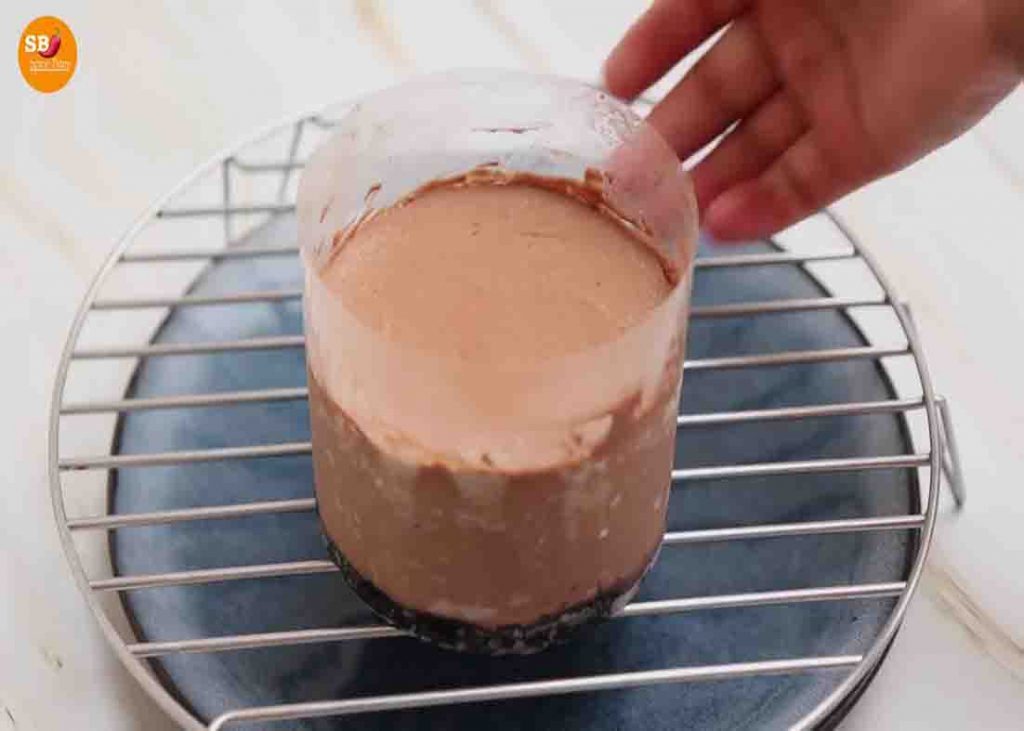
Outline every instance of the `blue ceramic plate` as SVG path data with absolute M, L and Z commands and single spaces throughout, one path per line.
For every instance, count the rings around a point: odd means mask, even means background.
M 447 688 L 595 673 L 864 652 L 888 616 L 894 600 L 876 599 L 709 611 L 619 620 L 581 631 L 571 643 L 534 656 L 495 659 L 454 654 L 405 638 L 173 656 L 153 662 L 161 678 L 199 718 L 207 721 L 224 711 L 247 706 Z M 801 718 L 841 682 L 843 670 L 688 684 L 280 724 L 266 728 L 419 729 L 631 729 L 784 727 Z M 640 589 L 641 600 L 905 579 L 916 538 L 904 531 L 857 533 L 667 547 Z M 335 573 L 132 591 L 123 600 L 141 640 L 154 641 L 373 622 L 373 618 Z M 669 530 L 916 513 L 917 484 L 911 471 L 898 470 L 751 478 L 677 485 L 669 509 Z M 314 514 L 300 513 L 123 529 L 111 536 L 115 574 L 130 575 L 245 564 L 327 558 Z M 908 444 L 898 415 L 864 416 L 682 430 L 677 439 L 678 467 L 906 453 Z M 305 456 L 124 469 L 112 481 L 111 512 L 127 513 L 312 496 L 311 460 Z M 688 373 L 680 410 L 691 413 L 893 398 L 891 387 L 877 363 L 854 362 Z M 129 413 L 120 423 L 118 451 L 125 454 L 308 440 L 308 407 L 301 401 Z M 305 385 L 305 366 L 301 349 L 150 358 L 139 366 L 128 395 L 136 397 Z M 689 339 L 689 358 L 860 345 L 865 341 L 844 314 L 830 311 L 693 321 Z M 182 308 L 170 313 L 155 342 L 224 340 L 301 332 L 300 302 Z M 801 268 L 777 266 L 702 270 L 695 281 L 694 304 L 814 297 L 826 294 Z M 211 266 L 194 286 L 196 294 L 301 287 L 296 258 L 227 260 Z M 294 242 L 294 221 L 282 216 L 257 232 L 255 245 Z M 728 253 L 768 251 L 768 244 L 748 244 Z

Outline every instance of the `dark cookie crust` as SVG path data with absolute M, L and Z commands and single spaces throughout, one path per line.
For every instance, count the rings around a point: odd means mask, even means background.
M 607 619 L 622 608 L 631 598 L 656 556 L 653 556 L 639 577 L 598 594 L 594 599 L 572 606 L 557 614 L 544 617 L 530 625 L 509 625 L 493 628 L 484 628 L 472 624 L 406 608 L 398 604 L 356 570 L 324 531 L 321 531 L 331 558 L 339 566 L 342 576 L 355 593 L 378 615 L 389 624 L 409 633 L 420 639 L 454 651 L 489 655 L 530 654 L 538 652 L 553 644 L 565 641 L 578 626 L 597 620 Z

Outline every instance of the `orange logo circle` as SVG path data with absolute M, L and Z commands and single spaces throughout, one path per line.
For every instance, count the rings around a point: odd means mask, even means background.
M 61 19 L 51 16 L 42 16 L 31 21 L 24 29 L 19 40 L 18 57 L 19 65 L 23 78 L 34 89 L 43 93 L 51 93 L 59 90 L 65 86 L 74 74 L 77 64 L 77 45 L 76 40 L 70 29 Z

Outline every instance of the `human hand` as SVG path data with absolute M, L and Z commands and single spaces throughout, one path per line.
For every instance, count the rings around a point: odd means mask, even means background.
M 739 122 L 692 173 L 706 228 L 720 240 L 763 237 L 786 227 L 866 183 L 904 167 L 972 126 L 1019 82 L 1024 64 L 1024 3 L 1020 0 L 656 0 L 613 50 L 604 69 L 608 91 L 632 100 L 716 31 L 729 25 L 713 46 L 651 112 L 650 120 L 684 160 Z

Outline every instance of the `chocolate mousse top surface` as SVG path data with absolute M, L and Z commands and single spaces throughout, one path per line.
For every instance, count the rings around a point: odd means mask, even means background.
M 452 354 L 469 360 L 542 359 L 577 352 L 615 338 L 663 301 L 675 285 L 666 268 L 642 234 L 614 215 L 586 183 L 521 174 L 465 176 L 429 184 L 390 207 L 378 210 L 347 231 L 339 233 L 337 251 L 319 275 L 325 287 L 338 295 L 356 318 L 391 341 L 421 349 Z

